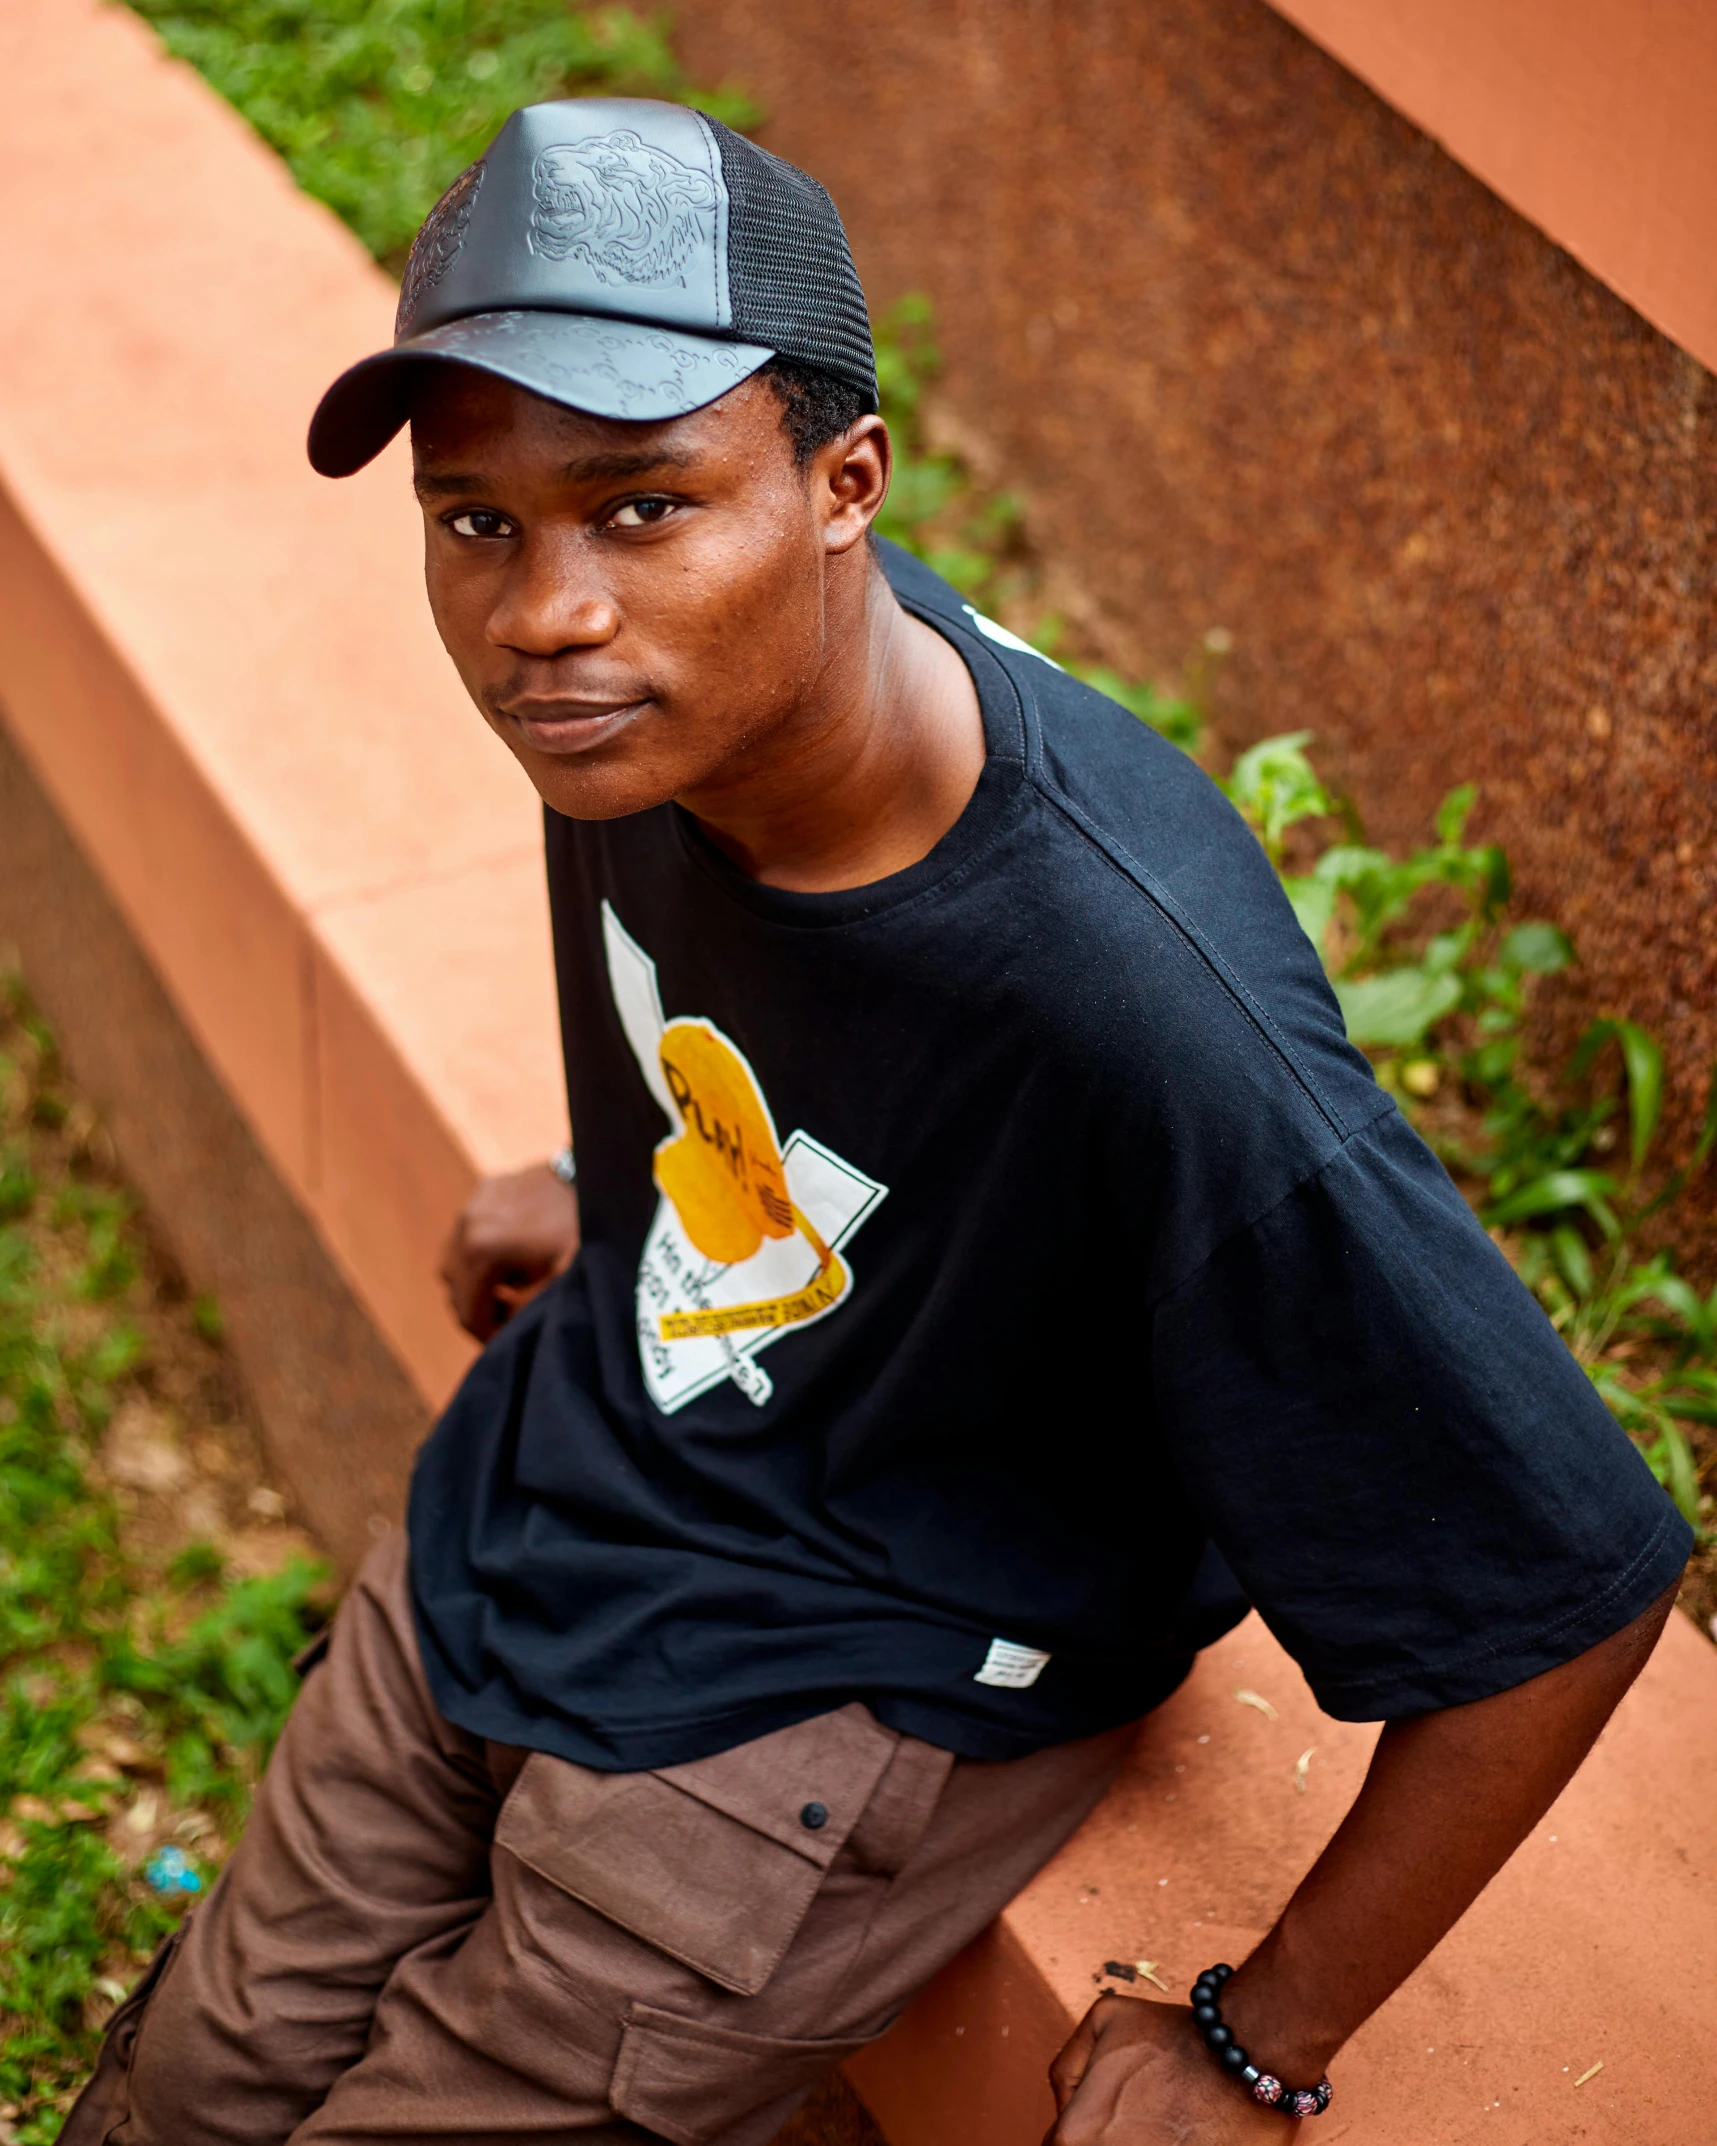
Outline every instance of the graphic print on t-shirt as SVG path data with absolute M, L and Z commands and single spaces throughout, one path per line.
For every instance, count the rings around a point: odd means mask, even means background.
M 657 1408 L 669 1414 L 728 1378 L 759 1408 L 770 1399 L 774 1386 L 755 1356 L 784 1333 L 828 1315 L 851 1293 L 854 1277 L 841 1251 L 888 1190 L 800 1129 L 779 1143 L 770 1109 L 753 1069 L 739 1048 L 706 1018 L 664 1016 L 654 960 L 631 938 L 606 900 L 602 912 L 606 956 L 613 1002 L 641 1074 L 671 1128 L 655 1150 L 654 1176 L 660 1197 L 640 1261 L 636 1291 L 637 1336 L 646 1387 Z

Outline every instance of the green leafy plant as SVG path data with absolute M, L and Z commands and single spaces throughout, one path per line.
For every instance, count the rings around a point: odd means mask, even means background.
M 624 6 L 570 7 L 549 0 L 129 0 L 174 54 L 196 67 L 285 159 L 302 187 L 336 211 L 381 262 L 399 273 L 417 227 L 446 186 L 484 147 L 514 107 L 553 98 L 598 94 L 643 95 L 688 101 L 737 127 L 755 122 L 757 108 L 733 89 L 693 89 L 674 58 L 663 18 L 641 16 Z
M 1436 841 L 1399 860 L 1356 839 L 1331 841 L 1304 872 L 1286 868 L 1290 832 L 1303 823 L 1345 818 L 1350 836 L 1358 830 L 1354 814 L 1331 798 L 1304 751 L 1311 733 L 1297 732 L 1264 740 L 1240 756 L 1221 786 L 1255 830 L 1280 875 L 1300 923 L 1326 960 L 1351 1039 L 1367 1048 L 1400 1052 L 1422 1047 L 1431 1031 L 1456 1013 L 1469 1014 L 1494 1047 L 1490 1056 L 1498 1076 L 1517 1048 L 1527 977 L 1561 969 L 1573 956 L 1568 940 L 1553 926 L 1538 920 L 1500 929 L 1513 889 L 1507 858 L 1497 845 L 1467 846 L 1462 838 L 1477 794 L 1470 784 L 1451 792 L 1436 813 Z M 1433 888 L 1448 889 L 1465 913 L 1454 924 L 1413 944 L 1395 935 L 1415 924 L 1418 896 Z
M 1483 1128 L 1488 1143 L 1475 1151 L 1455 1150 L 1451 1159 L 1483 1174 L 1490 1199 L 1480 1212 L 1493 1229 L 1516 1232 L 1519 1268 L 1614 1412 L 1690 1521 L 1701 1519 L 1701 1487 L 1688 1425 L 1717 1426 L 1717 1285 L 1702 1299 L 1664 1251 L 1639 1258 L 1640 1233 L 1674 1202 L 1717 1148 L 1717 1073 L 1711 1081 L 1702 1125 L 1687 1159 L 1650 1182 L 1665 1093 L 1663 1055 L 1657 1041 L 1632 1021 L 1608 1017 L 1591 1025 L 1581 1038 L 1557 1087 L 1574 1102 L 1544 1102 L 1515 1076 L 1512 1062 L 1490 1090 Z M 1626 1106 L 1627 1156 L 1619 1175 L 1607 1160 L 1621 1141 L 1615 1120 Z M 1613 1091 L 1594 1081 L 1612 1052 L 1617 1075 Z

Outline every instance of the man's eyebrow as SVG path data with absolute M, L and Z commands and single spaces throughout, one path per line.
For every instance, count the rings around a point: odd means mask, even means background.
M 660 449 L 618 450 L 580 458 L 563 466 L 560 475 L 567 481 L 576 482 L 621 480 L 658 471 L 683 471 L 693 465 L 693 458 L 666 448 Z M 415 489 L 420 496 L 450 496 L 492 489 L 493 481 L 476 472 L 422 471 L 414 477 Z
M 460 494 L 487 489 L 486 479 L 476 473 L 458 472 L 436 473 L 419 472 L 414 474 L 414 489 L 420 495 L 438 496 Z
M 692 466 L 693 458 L 665 447 L 603 453 L 580 458 L 564 466 L 562 476 L 572 481 L 625 479 L 657 470 L 684 470 Z

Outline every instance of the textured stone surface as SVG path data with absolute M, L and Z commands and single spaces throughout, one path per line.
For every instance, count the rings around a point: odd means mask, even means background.
M 1474 832 L 1508 844 L 1526 912 L 1556 916 L 1578 940 L 1582 970 L 1543 994 L 1546 1038 L 1562 1045 L 1595 1009 L 1629 1011 L 1666 1038 L 1680 1098 L 1671 1127 L 1685 1141 L 1717 1035 L 1717 740 L 1710 538 L 1717 408 L 1708 374 L 1259 0 L 971 0 L 796 12 L 751 0 L 684 0 L 680 41 L 695 74 L 733 74 L 769 108 L 761 140 L 821 176 L 844 209 L 873 306 L 921 287 L 937 304 L 945 413 L 988 471 L 1027 499 L 1032 529 L 1059 567 L 1061 608 L 1090 619 L 1111 655 L 1145 671 L 1174 673 L 1212 625 L 1235 634 L 1218 704 L 1227 743 L 1303 726 L 1380 839 L 1419 839 L 1440 796 L 1466 778 L 1482 785 Z

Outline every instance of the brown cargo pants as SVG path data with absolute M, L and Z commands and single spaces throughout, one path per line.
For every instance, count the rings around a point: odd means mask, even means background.
M 391 1536 L 365 1563 L 289 1721 L 242 1841 L 217 1885 L 113 2024 L 98 2072 L 61 2133 L 64 2146 L 265 2146 L 265 2142 L 582 2140 L 596 2146 L 664 2139 L 685 2146 L 764 2146 L 826 2070 L 883 2031 L 916 1991 L 983 1928 L 1090 1811 L 1125 1755 L 1130 1729 L 1001 1764 L 970 1762 L 883 1727 L 857 1703 L 705 1760 L 625 1776 L 470 1737 L 437 1715 L 420 1664 L 407 1594 L 404 1535 Z

